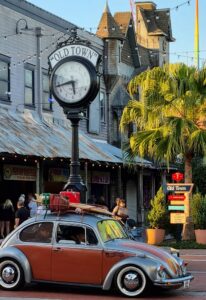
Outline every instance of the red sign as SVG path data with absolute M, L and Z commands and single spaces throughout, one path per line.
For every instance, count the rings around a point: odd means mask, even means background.
M 172 174 L 172 179 L 177 182 L 181 181 L 181 179 L 182 181 L 184 177 L 183 173 L 177 172 Z
M 184 200 L 185 199 L 185 195 L 180 195 L 182 194 L 178 195 L 168 195 L 168 200 Z

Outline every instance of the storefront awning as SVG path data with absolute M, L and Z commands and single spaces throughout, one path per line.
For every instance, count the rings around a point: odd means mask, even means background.
M 0 116 L 0 124 L 1 128 L 0 133 L 0 153 L 4 153 L 51 158 L 59 157 L 66 158 L 71 158 L 71 149 L 72 131 L 68 121 L 63 124 L 58 124 L 58 122 L 48 122 L 44 120 L 36 119 L 30 111 L 26 111 L 23 113 L 11 112 L 2 109 Z M 103 144 L 99 144 L 95 142 L 79 130 L 79 159 L 86 159 L 94 161 L 113 163 L 123 163 L 122 159 L 121 150 L 115 147 L 111 146 L 112 148 L 105 151 Z M 114 148 L 116 148 L 119 154 L 115 155 Z

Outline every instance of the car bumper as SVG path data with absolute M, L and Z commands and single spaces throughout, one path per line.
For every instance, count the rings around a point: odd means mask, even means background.
M 164 287 L 165 288 L 180 287 L 184 285 L 184 287 L 189 287 L 190 281 L 194 279 L 194 277 L 190 274 L 185 275 L 187 276 L 181 277 L 180 277 L 172 279 L 163 279 L 160 281 L 155 281 L 154 284 L 156 286 Z

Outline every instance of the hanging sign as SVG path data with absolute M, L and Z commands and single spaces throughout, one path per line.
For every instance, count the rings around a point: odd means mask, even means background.
M 17 165 L 4 165 L 3 168 L 3 176 L 4 180 L 8 180 L 23 181 L 36 181 L 36 168 L 34 167 L 23 166 Z

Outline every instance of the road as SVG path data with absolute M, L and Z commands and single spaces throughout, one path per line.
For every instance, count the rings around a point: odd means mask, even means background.
M 121 297 L 111 292 L 104 292 L 100 290 L 96 289 L 95 290 L 74 288 L 65 287 L 52 285 L 30 285 L 22 291 L 13 292 L 9 292 L 1 290 L 0 293 L 0 300 L 10 299 L 19 300 L 38 300 L 42 299 L 47 300 L 47 299 L 64 300 L 113 300 L 127 299 L 129 298 Z M 192 272 L 195 278 L 188 289 L 180 289 L 175 291 L 167 292 L 157 292 L 151 296 L 147 297 L 144 297 L 144 300 L 148 299 L 158 299 L 181 300 L 206 300 L 206 249 L 204 250 L 181 250 L 180 254 L 188 264 L 188 270 Z

